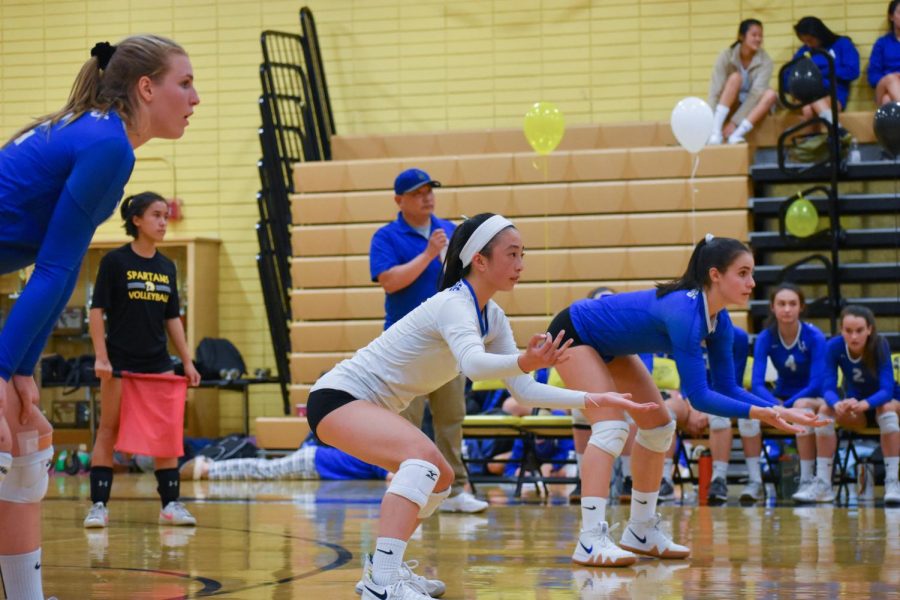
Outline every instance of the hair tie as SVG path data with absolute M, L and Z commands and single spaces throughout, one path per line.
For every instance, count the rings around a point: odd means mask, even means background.
M 714 235 L 710 233 L 706 233 L 704 240 L 705 239 L 706 244 L 711 244 L 714 239 Z
M 112 45 L 105 41 L 103 42 L 96 43 L 91 50 L 90 55 L 97 58 L 100 70 L 105 70 L 117 48 L 117 46 Z

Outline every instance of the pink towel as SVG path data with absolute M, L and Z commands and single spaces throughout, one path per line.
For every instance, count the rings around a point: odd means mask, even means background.
M 167 374 L 142 374 L 123 372 L 120 413 L 120 419 L 116 449 L 125 452 L 163 458 L 179 457 L 183 455 L 183 434 L 184 410 L 188 381 L 186 377 Z

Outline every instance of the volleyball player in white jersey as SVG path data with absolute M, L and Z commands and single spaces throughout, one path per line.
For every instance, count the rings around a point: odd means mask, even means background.
M 402 563 L 408 540 L 421 519 L 431 515 L 449 493 L 453 472 L 432 441 L 398 414 L 417 396 L 431 392 L 462 372 L 472 380 L 502 379 L 514 397 L 525 406 L 576 408 L 603 406 L 641 412 L 647 409 L 629 400 L 629 394 L 606 393 L 596 394 L 562 389 L 537 383 L 527 372 L 563 361 L 568 345 L 543 333 L 532 337 L 525 352 L 518 352 L 507 317 L 491 298 L 496 292 L 511 290 L 520 278 L 524 248 L 520 233 L 502 216 L 483 213 L 463 222 L 454 233 L 448 249 L 440 291 L 411 312 L 350 358 L 338 364 L 314 384 L 307 405 L 309 424 L 319 440 L 365 461 L 396 473 L 382 502 L 377 543 L 371 564 L 366 558 L 362 582 L 362 598 L 374 600 L 419 600 L 444 593 L 444 583 L 413 575 Z

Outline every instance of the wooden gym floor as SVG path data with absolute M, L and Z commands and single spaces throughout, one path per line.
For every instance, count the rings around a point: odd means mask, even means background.
M 614 598 L 900 598 L 900 509 L 886 509 L 879 505 L 844 507 L 738 506 L 708 507 L 665 505 L 660 509 L 679 541 L 693 547 L 689 561 L 640 560 L 634 567 L 622 569 L 588 569 L 569 563 L 580 511 L 564 502 L 568 487 L 556 486 L 547 505 L 534 495 L 513 503 L 510 488 L 479 485 L 479 493 L 487 494 L 493 505 L 481 515 L 442 514 L 426 521 L 411 541 L 406 558 L 420 560 L 419 570 L 447 582 L 446 599 L 535 600 Z M 52 476 L 44 511 L 44 591 L 61 599 L 163 599 L 211 597 L 245 599 L 353 599 L 362 554 L 371 549 L 377 534 L 377 516 L 383 482 L 203 482 L 182 484 L 183 497 L 200 524 L 196 529 L 158 526 L 156 520 L 159 507 L 153 475 L 116 475 L 108 530 L 84 530 L 81 523 L 89 504 L 87 476 Z M 625 518 L 627 507 L 615 506 L 608 515 L 612 523 Z

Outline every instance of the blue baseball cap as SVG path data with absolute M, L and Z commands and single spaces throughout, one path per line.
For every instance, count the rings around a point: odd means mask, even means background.
M 427 172 L 416 168 L 411 168 L 400 173 L 395 180 L 394 189 L 396 195 L 402 195 L 413 191 L 427 184 L 433 187 L 441 187 L 441 183 L 432 179 Z

